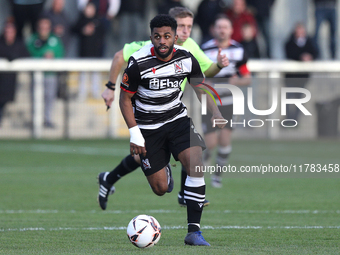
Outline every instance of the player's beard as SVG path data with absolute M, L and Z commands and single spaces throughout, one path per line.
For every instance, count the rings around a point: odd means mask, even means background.
M 168 52 L 164 53 L 161 53 L 158 48 L 160 48 L 164 46 L 156 47 L 155 46 L 155 50 L 158 55 L 162 58 L 167 58 L 173 51 L 174 44 L 173 46 L 172 44 L 169 48 Z

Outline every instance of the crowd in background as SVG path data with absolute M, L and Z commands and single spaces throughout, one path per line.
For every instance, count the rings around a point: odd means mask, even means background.
M 0 58 L 12 59 L 30 56 L 36 58 L 62 58 L 70 55 L 70 40 L 72 36 L 78 37 L 75 56 L 82 58 L 103 58 L 106 47 L 107 37 L 112 35 L 117 19 L 119 24 L 119 30 L 117 42 L 120 48 L 128 42 L 148 39 L 147 29 L 148 23 L 146 15 L 147 0 L 76 0 L 79 13 L 73 14 L 78 17 L 75 22 L 70 22 L 68 17 L 65 13 L 65 0 L 51 0 L 50 8 L 46 8 L 46 0 L 5 0 L 11 3 L 11 15 L 6 19 L 0 40 Z M 202 0 L 195 12 L 195 23 L 199 26 L 201 33 L 200 45 L 213 38 L 212 26 L 217 15 L 223 13 L 230 19 L 233 25 L 233 32 L 232 39 L 242 44 L 249 58 L 271 58 L 270 23 L 271 10 L 276 0 Z M 285 45 L 286 58 L 299 61 L 309 61 L 318 58 L 319 52 L 318 39 L 320 27 L 323 21 L 328 21 L 330 25 L 330 48 L 331 56 L 334 60 L 336 56 L 336 32 L 337 26 L 336 15 L 336 0 L 313 0 L 315 7 L 315 32 L 313 37 L 308 36 L 304 24 L 299 22 L 293 30 Z M 45 127 L 53 127 L 51 112 L 61 74 L 45 73 Z M 0 124 L 4 105 L 14 99 L 15 81 L 13 74 L 1 74 L 0 79 Z M 184 5 L 181 0 L 158 0 L 156 13 L 167 13 L 170 8 Z M 93 73 L 91 82 L 93 86 L 93 96 L 99 98 L 100 78 L 98 74 Z M 79 97 L 84 98 L 87 94 L 85 87 L 80 87 L 85 84 L 86 74 L 82 73 L 80 77 Z M 263 47 L 259 47 L 259 36 L 263 39 Z M 9 81 L 13 86 L 8 86 Z M 261 52 L 260 48 L 265 48 Z
M 115 41 L 118 49 L 128 42 L 148 39 L 147 29 L 148 23 L 146 14 L 148 5 L 146 0 L 72 0 L 77 2 L 78 13 L 74 13 L 75 18 L 72 23 L 65 10 L 65 0 L 7 0 L 11 5 L 11 14 L 7 22 L 12 22 L 16 27 L 18 39 L 28 40 L 30 36 L 37 32 L 37 22 L 43 15 L 51 21 L 51 33 L 60 39 L 64 49 L 64 56 L 93 57 L 103 57 L 107 46 L 105 38 L 112 35 L 117 37 Z M 197 10 L 192 10 L 195 14 L 195 23 L 199 26 L 201 33 L 201 40 L 197 43 L 201 44 L 213 38 L 212 25 L 217 15 L 223 13 L 232 21 L 234 33 L 232 39 L 242 44 L 247 51 L 250 58 L 271 58 L 270 25 L 270 16 L 275 0 L 202 0 L 199 4 Z M 336 58 L 336 32 L 337 28 L 336 13 L 336 0 L 313 0 L 315 7 L 315 32 L 312 37 L 314 46 L 319 52 L 318 39 L 320 27 L 323 21 L 328 21 L 330 26 L 330 50 L 332 59 Z M 155 13 L 167 13 L 170 8 L 177 6 L 184 6 L 181 0 L 157 0 Z M 74 49 L 70 49 L 70 40 L 72 36 L 78 37 L 78 45 Z M 69 54 L 70 50 L 77 50 L 76 54 Z M 259 36 L 263 39 L 259 48 Z M 24 33 L 25 24 L 28 33 Z M 291 27 L 292 34 L 295 28 Z

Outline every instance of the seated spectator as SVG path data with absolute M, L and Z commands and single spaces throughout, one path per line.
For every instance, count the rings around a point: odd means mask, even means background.
M 238 42 L 239 42 L 243 41 L 242 30 L 242 26 L 245 24 L 251 24 L 256 30 L 254 37 L 256 36 L 257 32 L 257 25 L 255 19 L 251 13 L 247 10 L 247 8 L 245 0 L 233 0 L 233 3 L 231 8 L 226 11 L 226 14 L 231 21 L 233 25 L 233 28 L 234 32 L 232 36 L 232 39 Z
M 10 61 L 19 58 L 29 57 L 29 54 L 23 41 L 23 40 L 17 37 L 17 32 L 16 27 L 13 20 L 9 19 L 5 24 L 3 33 L 0 38 L 0 58 L 5 58 Z M 0 75 L 0 127 L 1 123 L 5 106 L 9 102 L 14 101 L 15 94 L 16 88 L 16 81 L 17 75 L 13 72 L 1 72 Z
M 32 57 L 39 58 L 44 58 L 49 59 L 60 58 L 64 57 L 64 48 L 61 40 L 56 36 L 52 32 L 52 24 L 50 19 L 46 16 L 41 16 L 38 21 L 37 26 L 37 33 L 33 34 L 29 39 L 27 45 L 28 50 Z M 57 74 L 53 72 L 45 72 L 44 77 L 44 126 L 47 128 L 54 128 L 55 126 L 52 120 L 52 114 L 55 100 L 57 96 L 58 83 Z
M 248 58 L 252 58 L 255 59 L 260 58 L 260 55 L 258 45 L 255 36 L 255 29 L 253 25 L 247 23 L 242 26 L 242 33 L 243 41 L 241 41 L 241 43 L 248 56 Z
M 286 43 L 285 48 L 286 58 L 291 60 L 302 61 L 311 61 L 315 59 L 317 55 L 317 52 L 314 46 L 313 41 L 307 34 L 305 27 L 302 23 L 298 23 L 295 27 L 293 32 Z M 309 77 L 309 73 L 301 72 L 299 73 L 287 73 L 285 76 L 285 83 L 287 87 L 305 87 L 308 81 Z M 288 105 L 286 113 L 287 113 L 287 119 L 292 119 L 297 121 L 300 110 L 294 105 Z M 301 98 L 302 93 L 288 93 L 287 98 Z

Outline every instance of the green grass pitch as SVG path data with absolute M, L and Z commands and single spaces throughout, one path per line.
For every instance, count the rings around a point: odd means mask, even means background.
M 110 196 L 107 211 L 101 211 L 96 200 L 98 189 L 96 177 L 99 172 L 111 170 L 128 152 L 128 140 L 82 140 L 78 141 L 16 140 L 0 140 L 0 254 L 228 254 L 340 254 L 340 178 L 340 173 L 320 177 L 315 173 L 301 176 L 292 174 L 287 179 L 278 174 L 268 178 L 260 173 L 253 178 L 245 174 L 237 178 L 228 178 L 228 174 L 224 174 L 223 189 L 213 189 L 210 184 L 210 174 L 206 175 L 207 190 L 206 197 L 212 203 L 204 209 L 201 225 L 204 237 L 213 246 L 209 247 L 186 247 L 183 241 L 186 234 L 186 209 L 177 205 L 177 193 L 179 189 L 180 171 L 180 164 L 173 168 L 175 187 L 173 192 L 162 197 L 154 196 L 140 168 L 117 183 L 115 195 Z M 269 164 L 275 165 L 306 164 L 340 164 L 339 141 L 250 141 L 234 140 L 230 164 L 235 166 Z M 131 218 L 143 213 L 152 215 L 159 221 L 163 229 L 161 239 L 157 245 L 148 249 L 138 249 L 129 242 L 126 233 L 126 227 Z

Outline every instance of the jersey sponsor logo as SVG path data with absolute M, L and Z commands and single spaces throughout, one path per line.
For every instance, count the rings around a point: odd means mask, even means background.
M 183 66 L 181 61 L 178 61 L 174 62 L 175 73 L 177 74 L 179 73 L 183 73 Z
M 158 90 L 170 88 L 178 88 L 180 87 L 182 82 L 183 82 L 183 79 L 179 81 L 178 80 L 172 81 L 169 80 L 171 79 L 164 79 L 152 78 L 154 79 L 150 79 L 149 84 L 149 88 L 152 90 Z
M 152 68 L 152 71 L 155 75 L 156 69 L 156 68 Z
M 143 159 L 142 162 L 144 169 L 151 169 L 151 166 L 148 159 Z
M 129 78 L 127 74 L 128 73 L 124 73 L 122 81 L 122 83 L 128 87 L 129 87 Z

